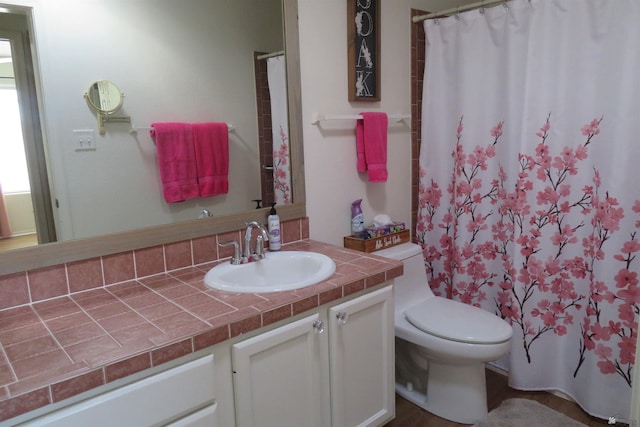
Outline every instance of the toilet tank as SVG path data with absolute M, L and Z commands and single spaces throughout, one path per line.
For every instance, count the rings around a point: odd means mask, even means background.
M 413 243 L 406 243 L 378 251 L 373 254 L 404 262 L 404 272 L 402 276 L 395 278 L 394 282 L 395 304 L 396 311 L 402 310 L 407 307 L 415 304 L 427 298 L 434 296 L 429 286 L 421 247 Z

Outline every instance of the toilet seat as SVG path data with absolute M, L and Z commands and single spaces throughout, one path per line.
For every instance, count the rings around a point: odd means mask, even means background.
M 449 340 L 467 343 L 480 344 L 500 343 L 509 340 L 512 335 L 512 327 L 499 317 L 489 312 L 470 305 L 440 297 L 432 297 L 405 310 L 404 315 L 409 323 L 421 330 L 432 335 Z

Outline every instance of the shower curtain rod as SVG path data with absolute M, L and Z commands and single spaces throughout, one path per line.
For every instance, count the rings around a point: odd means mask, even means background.
M 486 0 L 465 5 L 441 11 L 415 16 L 411 20 L 416 23 L 423 21 L 427 19 L 449 15 L 464 11 L 506 3 L 510 0 Z
M 259 55 L 255 58 L 258 60 L 266 59 L 272 57 L 283 55 L 285 54 L 284 50 L 283 50 L 275 52 Z

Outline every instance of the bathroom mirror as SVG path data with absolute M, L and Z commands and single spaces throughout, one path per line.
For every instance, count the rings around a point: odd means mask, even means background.
M 118 111 L 122 107 L 124 100 L 124 95 L 113 82 L 106 80 L 100 80 L 91 84 L 85 96 L 88 104 L 94 111 L 105 114 L 112 114 Z
M 192 220 L 184 220 L 168 225 L 154 226 L 150 224 L 126 231 L 102 233 L 94 237 L 84 237 L 20 249 L 11 250 L 0 253 L 0 275 L 171 242 L 185 240 L 242 228 L 251 219 L 267 220 L 268 208 L 255 209 L 255 204 L 247 196 L 249 207 L 227 213 L 212 209 L 212 218 L 196 219 L 199 209 L 195 210 Z M 294 203 L 279 208 L 278 212 L 282 221 L 306 216 L 302 143 L 302 130 L 297 10 L 297 0 L 283 0 L 280 6 L 283 16 L 285 44 L 291 173 Z M 122 76 L 131 74 L 134 66 L 141 76 L 136 85 L 150 88 L 151 95 L 144 99 L 133 96 L 127 88 L 127 103 L 121 109 L 122 113 L 131 115 L 133 120 L 140 118 L 132 112 L 144 111 L 145 106 L 152 104 L 166 108 L 170 112 L 181 111 L 182 106 L 172 103 L 172 89 L 196 86 L 200 88 L 214 84 L 227 85 L 225 78 L 217 80 L 211 70 L 205 69 L 206 80 L 193 80 L 187 75 L 175 75 L 175 81 L 162 81 L 162 85 L 151 84 L 157 70 L 145 66 L 144 55 L 151 57 L 166 53 L 176 62 L 163 64 L 172 71 L 181 60 L 181 51 L 166 52 L 167 39 L 154 40 L 155 52 L 135 51 L 134 62 L 119 67 L 108 76 L 121 87 Z M 144 21 L 146 25 L 164 28 L 160 21 L 168 23 L 177 19 L 174 10 L 185 10 L 186 6 L 166 0 L 158 3 L 157 7 L 140 9 L 139 2 L 126 2 L 128 10 L 122 20 L 134 20 L 138 24 L 122 26 L 132 33 L 131 37 L 144 37 L 138 25 Z M 129 126 L 122 124 L 108 128 L 108 134 L 119 132 L 129 137 L 117 141 L 120 156 L 124 150 L 147 150 L 149 162 L 155 161 L 154 145 L 147 133 L 139 132 L 137 140 L 128 134 Z M 104 173 L 112 170 L 123 176 L 127 171 L 114 160 L 104 168 L 88 174 L 77 175 L 73 185 L 82 185 L 94 193 L 101 194 L 96 189 Z M 64 65 L 70 62 L 58 54 L 48 56 L 59 61 L 58 68 L 66 70 L 65 79 L 78 81 L 75 69 Z M 196 42 L 205 42 L 200 35 L 179 34 L 182 38 L 175 42 L 185 47 Z M 48 99 L 56 99 L 61 109 L 68 108 L 70 100 L 67 90 L 63 93 L 54 92 Z M 43 61 L 41 77 L 46 88 L 56 84 L 47 80 L 51 62 Z M 82 44 L 82 39 L 75 30 L 58 37 L 70 42 Z M 102 74 L 113 64 L 97 60 L 92 75 Z M 114 209 L 126 215 L 128 206 L 100 206 L 96 209 Z M 238 3 L 249 3 L 257 8 L 264 3 L 260 0 L 239 0 Z M 216 40 L 207 39 L 202 49 L 210 56 L 210 47 Z M 156 117 L 148 117 L 136 125 L 149 126 Z M 222 0 L 221 13 L 235 3 Z M 92 80 L 79 81 L 82 94 Z M 59 124 L 52 121 L 46 132 L 55 131 Z M 160 5 L 173 7 L 172 13 L 161 11 Z M 232 49 L 229 39 L 220 40 L 228 49 Z M 256 112 L 252 110 L 238 113 L 248 117 Z M 104 32 L 107 39 L 112 40 L 113 32 Z M 233 106 L 228 98 L 217 101 Z M 79 110 L 78 114 L 90 114 L 85 104 L 84 113 Z M 52 156 L 62 156 L 57 150 L 52 150 Z M 201 16 L 202 21 L 211 21 L 209 16 Z M 72 217 L 69 222 L 77 222 L 81 217 Z M 33 24 L 37 30 L 39 22 L 37 18 Z M 99 146 L 96 154 L 104 155 Z M 94 221 L 97 229 L 102 221 Z M 104 53 L 95 55 L 99 60 Z M 240 21 L 233 26 L 242 26 Z M 222 61 L 231 59 L 223 56 Z M 94 154 L 90 153 L 83 160 Z M 174 118 L 168 115 L 165 119 Z
M 120 90 L 113 82 L 106 80 L 100 80 L 91 84 L 88 91 L 84 95 L 89 107 L 96 112 L 99 132 L 103 136 L 105 133 L 104 123 L 110 121 L 130 123 L 130 117 L 109 118 L 110 116 L 120 110 L 124 101 L 124 95 Z

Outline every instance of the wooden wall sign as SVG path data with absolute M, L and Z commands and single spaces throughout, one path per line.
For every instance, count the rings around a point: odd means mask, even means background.
M 380 0 L 348 0 L 347 4 L 348 10 L 347 16 L 348 22 L 348 73 L 349 101 L 380 101 L 380 23 Z

